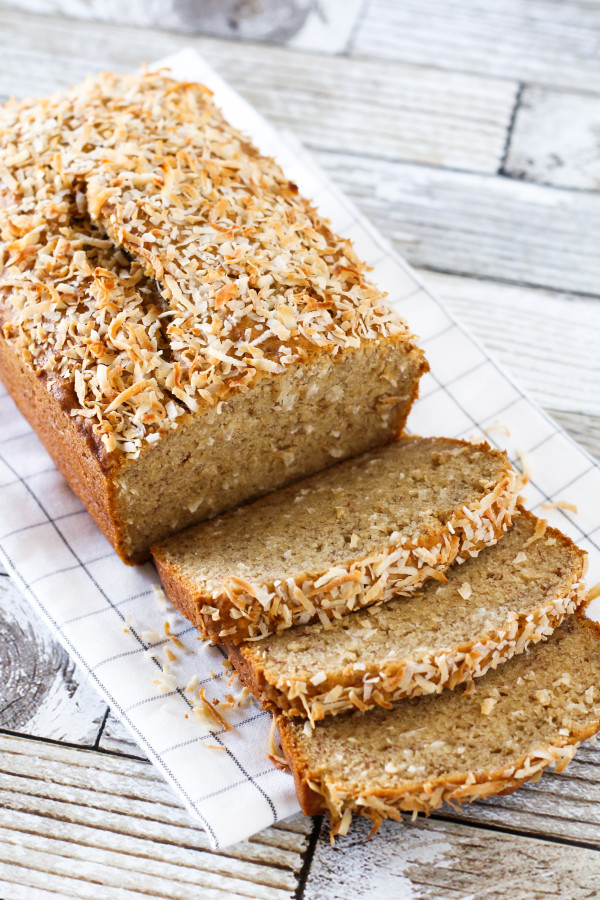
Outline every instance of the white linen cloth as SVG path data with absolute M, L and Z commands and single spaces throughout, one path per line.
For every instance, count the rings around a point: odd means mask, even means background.
M 0 554 L 10 574 L 40 612 L 61 643 L 86 672 L 150 758 L 172 784 L 190 811 L 201 820 L 215 849 L 234 843 L 295 812 L 298 808 L 291 777 L 276 768 L 267 756 L 270 718 L 252 701 L 224 713 L 233 727 L 229 730 L 198 717 L 191 709 L 199 687 L 205 687 L 208 700 L 221 700 L 240 689 L 229 685 L 220 650 L 198 641 L 195 629 L 160 599 L 154 566 L 125 567 L 57 471 L 45 450 L 0 384 Z M 287 173 L 332 221 L 336 230 L 354 241 L 359 255 L 374 268 L 372 279 L 385 290 L 419 336 L 432 369 L 422 382 L 420 397 L 409 419 L 411 432 L 488 440 L 492 445 L 506 448 L 517 467 L 526 459 L 532 475 L 525 494 L 531 507 L 570 535 L 590 556 L 589 584 L 600 579 L 600 467 L 524 394 L 349 202 L 339 193 L 293 138 L 279 134 L 193 51 L 186 50 L 156 64 L 169 67 L 175 77 L 204 82 L 214 91 L 216 101 L 232 124 L 249 134 L 262 151 L 276 157 Z M 563 509 L 542 510 L 542 504 L 558 500 L 577 505 L 578 513 Z M 165 620 L 183 647 L 166 635 Z M 196 683 L 195 693 L 184 690 L 192 678 Z

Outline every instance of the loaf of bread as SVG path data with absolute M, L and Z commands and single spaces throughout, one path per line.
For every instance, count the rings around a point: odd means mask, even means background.
M 497 544 L 446 571 L 447 583 L 427 582 L 421 593 L 407 601 L 399 599 L 330 622 L 326 629 L 321 622 L 290 629 L 259 641 L 228 647 L 229 657 L 254 695 L 266 706 L 289 715 L 309 717 L 313 723 L 326 715 L 385 706 L 407 697 L 441 692 L 483 674 L 547 636 L 584 601 L 583 578 L 585 555 L 570 539 L 524 510 L 507 533 Z
M 282 747 L 293 773 L 302 809 L 311 816 L 326 809 L 332 818 L 333 832 L 346 833 L 353 813 L 369 817 L 377 827 L 382 818 L 400 819 L 400 811 L 427 812 L 446 802 L 455 803 L 512 791 L 553 764 L 560 772 L 572 758 L 580 742 L 593 736 L 600 728 L 600 625 L 575 613 L 548 638 L 471 683 L 467 690 L 443 691 L 440 695 L 400 701 L 392 710 L 380 709 L 326 718 L 311 731 L 299 720 L 280 715 L 277 721 Z
M 188 619 L 216 643 L 236 643 L 317 619 L 324 623 L 366 606 L 417 590 L 429 578 L 445 581 L 444 571 L 457 558 L 467 558 L 497 540 L 511 524 L 521 483 L 503 452 L 491 450 L 489 446 L 444 438 L 405 437 L 385 447 L 344 462 L 153 546 L 152 552 L 167 595 Z
M 224 120 L 205 87 L 148 74 L 137 76 L 104 75 L 48 100 L 7 103 L 0 114 L 0 376 L 62 472 L 121 556 L 130 562 L 146 560 L 151 543 L 243 501 L 394 439 L 403 425 L 427 365 L 410 332 L 367 276 L 350 243 L 334 234 L 272 160 L 264 157 Z

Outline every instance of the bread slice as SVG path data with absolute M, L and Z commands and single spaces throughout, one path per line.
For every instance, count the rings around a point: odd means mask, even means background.
M 294 628 L 253 643 L 229 646 L 229 656 L 246 684 L 263 704 L 289 715 L 307 716 L 314 722 L 328 715 L 383 706 L 407 697 L 437 693 L 484 674 L 488 670 L 544 638 L 584 601 L 582 578 L 586 556 L 570 539 L 524 510 L 502 540 L 467 561 L 446 571 L 447 584 L 428 583 L 409 603 L 399 598 L 329 623 L 326 629 L 320 622 Z
M 319 619 L 322 623 L 401 593 L 412 593 L 429 578 L 445 581 L 444 570 L 458 557 L 467 558 L 498 539 L 511 524 L 520 483 L 503 452 L 491 450 L 487 444 L 475 444 L 443 438 L 404 437 L 390 446 L 341 464 L 154 546 L 152 551 L 163 585 L 172 602 L 212 641 L 234 643 Z
M 394 439 L 402 428 L 427 365 L 408 328 L 373 284 L 349 242 L 334 234 L 271 159 L 266 159 L 224 120 L 202 85 L 181 84 L 159 75 L 105 76 L 46 100 L 10 102 L 0 112 L 0 376 L 71 485 L 122 557 L 129 562 L 146 560 L 151 543 L 239 503 Z M 122 219 L 106 239 L 107 212 Z M 87 191 L 93 179 L 105 178 L 101 192 Z M 160 211 L 160 223 L 147 219 L 152 209 Z
M 600 731 L 600 626 L 578 614 L 568 617 L 552 636 L 472 683 L 467 690 L 444 691 L 441 695 L 402 700 L 394 709 L 330 717 L 317 724 L 313 733 L 298 720 L 280 715 L 277 720 L 282 749 L 292 771 L 303 812 L 311 815 L 328 810 L 335 832 L 345 833 L 353 814 L 365 815 L 378 825 L 383 818 L 400 819 L 400 811 L 429 812 L 445 802 L 455 803 L 512 791 L 553 764 L 559 773 L 572 758 L 580 742 Z

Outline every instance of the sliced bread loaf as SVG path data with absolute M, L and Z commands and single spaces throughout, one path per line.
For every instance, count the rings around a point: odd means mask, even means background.
M 479 445 L 443 438 L 405 437 L 389 446 L 338 465 L 152 547 L 152 552 L 169 599 L 213 641 L 235 643 L 319 619 L 325 623 L 359 608 L 417 590 L 429 577 L 445 581 L 444 570 L 457 558 L 467 558 L 498 539 L 511 524 L 517 500 L 519 482 L 504 453 Z
M 570 539 L 524 510 L 502 541 L 446 572 L 447 584 L 430 581 L 410 602 L 400 599 L 366 609 L 324 625 L 319 622 L 290 629 L 257 642 L 228 647 L 230 658 L 256 697 L 289 715 L 308 716 L 312 721 L 349 710 L 384 706 L 406 697 L 436 693 L 478 676 L 548 635 L 584 600 L 582 578 L 586 556 Z
M 277 721 L 282 747 L 294 775 L 302 810 L 311 815 L 327 809 L 336 832 L 346 833 L 353 813 L 367 816 L 377 825 L 384 818 L 400 819 L 400 811 L 427 812 L 440 806 L 443 801 L 458 802 L 511 791 L 552 765 L 560 772 L 572 758 L 580 742 L 600 731 L 600 626 L 578 614 L 569 617 L 553 635 L 471 684 L 467 690 L 445 691 L 441 695 L 403 700 L 391 711 L 381 709 L 328 718 L 311 731 L 298 720 L 280 715 Z

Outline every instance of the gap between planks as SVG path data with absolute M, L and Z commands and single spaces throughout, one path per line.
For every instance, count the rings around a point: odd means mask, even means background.
M 209 897 L 249 897 L 264 900 L 282 900 L 294 897 L 311 821 L 298 816 L 219 853 L 212 852 L 200 824 L 181 807 L 170 788 L 150 765 L 140 761 L 0 734 L 0 879 L 7 880 L 6 867 L 19 862 L 22 882 L 38 888 L 34 872 L 46 872 L 65 881 L 64 895 L 99 898 L 105 895 L 93 893 L 95 884 L 169 897 Z M 17 882 L 17 874 L 10 869 L 10 878 Z
M 486 828 L 473 828 L 458 823 L 431 818 L 427 820 L 420 819 L 410 826 L 391 822 L 370 842 L 364 841 L 371 825 L 363 820 L 358 822 L 347 837 L 337 839 L 334 849 L 327 846 L 328 831 L 325 824 L 315 855 L 302 900 L 345 900 L 349 897 L 403 898 L 407 900 L 471 900 L 475 897 L 492 897 L 496 900 L 512 900 L 516 898 L 546 898 L 550 900 L 584 900 L 597 895 L 600 888 L 599 851 L 504 833 Z
M 575 191 L 598 191 L 600 187 L 600 161 L 598 153 L 598 136 L 600 129 L 600 105 L 598 96 L 558 90 L 529 85 L 525 87 L 512 133 L 512 138 L 503 171 L 507 176 Z
M 346 153 L 315 150 L 314 156 L 334 182 L 348 195 L 406 259 L 416 267 L 575 294 L 597 297 L 600 280 L 600 256 L 597 251 L 600 228 L 600 194 L 576 193 L 499 177 L 365 158 Z

